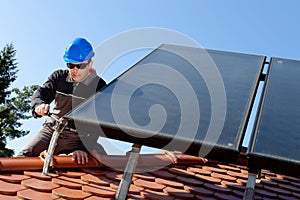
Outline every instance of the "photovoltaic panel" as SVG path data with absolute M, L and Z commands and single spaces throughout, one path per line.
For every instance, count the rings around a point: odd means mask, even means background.
M 299 89 L 300 65 L 300 61 L 277 58 L 272 58 L 270 63 L 269 72 L 267 76 L 266 85 L 261 110 L 259 114 L 258 121 L 250 146 L 249 152 L 248 154 L 250 158 L 249 162 L 251 167 L 255 169 L 259 169 L 263 168 L 287 174 L 296 174 L 300 175 L 299 166 L 300 168 L 300 94 Z
M 92 98 L 64 117 L 70 120 L 74 120 L 77 130 L 82 133 L 97 134 L 101 136 L 163 149 L 180 151 L 191 155 L 214 158 L 229 161 L 236 159 L 242 140 L 250 110 L 258 84 L 265 58 L 264 56 L 252 55 L 172 45 L 162 45 L 156 49 L 109 84 Z

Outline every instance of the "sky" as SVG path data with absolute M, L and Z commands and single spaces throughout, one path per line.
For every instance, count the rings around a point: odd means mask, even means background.
M 121 1 L 111 0 L 89 0 L 83 1 L 69 0 L 61 1 L 55 0 L 38 1 L 29 0 L 25 1 L 0 1 L 1 10 L 0 15 L 1 22 L 0 45 L 1 50 L 6 44 L 12 43 L 17 51 L 16 56 L 19 71 L 17 79 L 11 87 L 21 87 L 31 85 L 41 85 L 54 70 L 66 67 L 62 56 L 67 45 L 76 37 L 85 37 L 96 47 L 125 32 L 140 29 L 155 28 L 173 31 L 186 36 L 205 48 L 219 50 L 261 55 L 299 60 L 300 33 L 299 24 L 300 14 L 299 10 L 300 1 L 296 0 L 253 0 L 249 1 L 231 0 L 163 0 L 125 0 Z M 7 147 L 14 149 L 16 154 L 27 144 L 40 128 L 44 119 L 32 119 L 23 122 L 23 130 L 30 130 L 30 135 L 9 141 Z M 100 74 L 105 80 L 109 82 L 145 55 L 146 51 L 127 58 L 112 67 L 112 72 Z M 105 147 L 110 148 L 109 152 L 118 154 L 130 150 L 131 145 L 113 141 L 114 146 L 110 143 L 104 144 Z M 157 150 L 143 147 L 143 152 L 152 152 Z M 116 49 L 106 48 L 105 52 L 112 52 Z M 153 39 L 149 37 L 147 41 Z

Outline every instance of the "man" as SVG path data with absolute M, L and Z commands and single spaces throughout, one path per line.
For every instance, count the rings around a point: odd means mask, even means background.
M 32 108 L 32 113 L 35 118 L 46 116 L 48 116 L 50 111 L 50 105 L 54 100 L 54 107 L 52 111 L 51 116 L 47 118 L 42 129 L 40 131 L 26 147 L 20 152 L 18 156 L 35 156 L 39 156 L 42 151 L 47 150 L 53 133 L 55 129 L 56 119 L 60 118 L 70 111 L 76 106 L 94 94 L 106 85 L 105 81 L 97 75 L 93 67 L 92 57 L 95 55 L 91 44 L 85 38 L 75 38 L 72 42 L 66 49 L 64 56 L 68 69 L 55 71 L 50 75 L 48 79 L 33 95 L 31 100 Z M 61 133 L 54 152 L 55 155 L 65 153 L 73 153 L 73 159 L 77 161 L 79 165 L 88 162 L 88 150 L 96 149 L 101 154 L 105 154 L 103 147 L 97 143 L 97 138 L 84 133 L 87 136 L 78 136 L 82 133 L 77 133 L 75 125 L 73 128 L 68 128 Z M 88 141 L 89 145 L 85 147 L 81 139 Z M 91 140 L 93 144 L 91 146 Z

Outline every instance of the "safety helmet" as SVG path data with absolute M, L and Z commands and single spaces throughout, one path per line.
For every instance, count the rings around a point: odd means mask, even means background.
M 91 58 L 94 56 L 94 52 L 92 46 L 86 39 L 82 38 L 76 38 L 69 44 L 65 51 L 64 58 L 65 62 L 82 62 Z

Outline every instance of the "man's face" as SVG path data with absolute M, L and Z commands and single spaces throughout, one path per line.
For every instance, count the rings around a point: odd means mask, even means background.
M 90 69 L 93 63 L 93 61 L 91 60 L 87 60 L 83 62 L 73 63 L 67 63 L 68 68 L 72 79 L 73 79 L 74 82 L 81 82 L 85 80 L 90 74 Z

